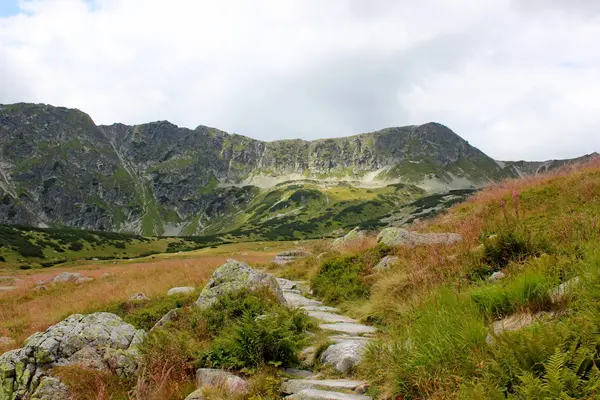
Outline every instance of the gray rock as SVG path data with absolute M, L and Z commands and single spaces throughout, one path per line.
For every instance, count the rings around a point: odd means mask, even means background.
M 46 330 L 42 333 L 36 333 L 26 340 L 23 348 L 7 352 L 0 357 L 0 400 L 12 396 L 18 398 L 31 396 L 36 392 L 44 377 L 48 377 L 51 369 L 56 366 L 76 364 L 87 368 L 100 369 L 111 368 L 124 377 L 134 377 L 137 371 L 139 356 L 138 346 L 146 336 L 144 330 L 136 330 L 133 326 L 122 321 L 118 316 L 108 313 L 96 313 L 87 315 L 73 315 Z M 55 382 L 50 380 L 47 384 L 52 387 L 56 386 Z M 39 398 L 47 390 L 42 386 L 43 391 L 38 393 Z M 116 353 L 124 357 L 115 357 Z
M 496 271 L 487 279 L 492 282 L 504 279 L 506 276 L 507 275 L 500 271 Z
M 317 379 L 291 379 L 284 381 L 281 387 L 281 391 L 286 394 L 294 394 L 307 389 L 315 389 L 329 391 L 353 391 L 364 386 L 365 382 L 356 380 L 338 379 L 319 380 Z
M 155 329 L 163 326 L 169 322 L 173 321 L 178 315 L 178 309 L 173 309 L 168 312 L 152 327 L 150 331 L 152 331 Z
M 193 287 L 176 287 L 168 290 L 167 295 L 172 296 L 172 295 L 181 294 L 188 294 L 194 292 L 196 289 Z
M 202 387 L 208 387 L 220 385 L 224 385 L 227 390 L 230 394 L 243 394 L 249 392 L 249 385 L 245 380 L 233 374 L 223 370 L 206 368 L 199 368 L 196 373 L 196 380 L 198 385 Z
M 382 230 L 378 236 L 377 241 L 389 246 L 431 245 L 443 244 L 447 245 L 462 241 L 462 235 L 455 233 L 424 233 L 410 232 L 404 229 L 395 227 L 390 227 Z
M 399 258 L 398 256 L 387 256 L 380 260 L 380 261 L 374 268 L 373 266 L 373 270 L 378 271 L 386 270 L 390 268 L 390 267 L 398 262 Z
M 280 265 L 284 265 L 294 261 L 312 256 L 312 253 L 307 251 L 298 249 L 299 250 L 291 250 L 283 252 L 277 254 L 272 262 Z
M 347 341 L 331 345 L 324 351 L 320 358 L 320 362 L 333 366 L 338 371 L 344 374 L 348 374 L 352 369 L 362 361 L 365 345 L 366 347 L 367 342 L 355 341 Z
M 368 396 L 355 394 L 349 394 L 337 392 L 325 391 L 314 389 L 306 389 L 293 395 L 291 395 L 286 397 L 286 399 L 297 400 L 372 400 L 372 398 Z
M 349 247 L 359 245 L 362 241 L 366 239 L 365 233 L 361 231 L 356 227 L 351 231 L 344 236 L 336 239 L 332 242 L 331 246 L 333 250 L 339 251 L 343 251 Z
M 297 289 L 297 282 L 282 278 L 276 278 L 276 280 L 282 290 L 285 291 Z
M 266 288 L 270 290 L 274 293 L 281 303 L 286 304 L 286 300 L 281 289 L 273 276 L 260 271 L 253 270 L 247 263 L 229 259 L 227 262 L 215 270 L 210 280 L 201 293 L 196 303 L 199 307 L 208 307 L 216 302 L 223 295 L 244 289 L 249 290 L 256 290 L 262 288 Z
M 71 398 L 71 394 L 67 386 L 62 383 L 58 378 L 46 376 L 42 378 L 38 386 L 32 396 L 30 400 L 56 400 L 69 399 Z
M 136 293 L 132 295 L 131 295 L 129 299 L 129 301 L 139 302 L 144 301 L 148 301 L 150 300 L 145 294 L 141 293 Z
M 509 316 L 501 320 L 494 321 L 492 325 L 493 335 L 489 333 L 485 340 L 490 344 L 494 342 L 494 337 L 503 334 L 504 332 L 515 331 L 526 328 L 532 325 L 533 323 L 546 321 L 551 319 L 557 314 L 554 312 L 540 312 L 533 314 L 521 312 Z

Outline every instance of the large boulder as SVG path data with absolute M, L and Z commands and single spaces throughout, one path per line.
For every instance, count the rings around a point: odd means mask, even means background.
M 249 392 L 249 385 L 245 380 L 229 372 L 223 370 L 207 368 L 199 368 L 196 373 L 196 380 L 198 385 L 202 387 L 224 386 L 230 394 L 243 394 Z
M 213 274 L 207 285 L 205 286 L 195 304 L 201 308 L 208 307 L 215 303 L 219 298 L 226 294 L 245 289 L 251 291 L 263 288 L 267 288 L 273 292 L 281 303 L 287 304 L 282 291 L 276 279 L 271 275 L 252 269 L 247 263 L 229 259 L 226 263 L 219 267 Z
M 312 256 L 312 253 L 300 249 L 295 250 L 291 250 L 282 252 L 277 254 L 273 260 L 273 263 L 281 265 L 285 265 L 286 264 L 300 259 L 305 258 Z
M 345 250 L 351 247 L 360 245 L 366 239 L 366 235 L 364 232 L 360 231 L 358 226 L 344 236 L 336 239 L 332 242 L 331 246 L 333 250 L 341 251 Z
M 391 227 L 382 230 L 378 236 L 377 241 L 388 246 L 402 246 L 425 245 L 452 244 L 462 240 L 462 235 L 455 233 L 423 233 L 411 232 L 401 228 Z
M 62 393 L 66 388 L 54 379 L 50 379 L 50 370 L 56 366 L 75 365 L 85 368 L 101 370 L 109 369 L 124 377 L 134 377 L 137 372 L 140 354 L 137 346 L 144 340 L 146 333 L 142 330 L 138 330 L 114 314 L 100 312 L 87 315 L 73 315 L 41 333 L 36 333 L 26 340 L 23 348 L 10 351 L 0 356 L 0 400 L 9 400 L 27 398 L 40 399 L 63 398 L 53 397 L 53 393 Z

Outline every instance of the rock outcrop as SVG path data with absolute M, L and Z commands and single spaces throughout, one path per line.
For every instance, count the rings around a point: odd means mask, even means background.
M 281 303 L 285 304 L 286 300 L 280 287 L 275 278 L 271 275 L 252 269 L 247 263 L 229 259 L 226 263 L 217 268 L 209 281 L 202 291 L 196 303 L 200 307 L 208 307 L 215 303 L 221 296 L 244 289 L 251 290 L 266 288 L 272 291 Z
M 377 241 L 388 246 L 405 246 L 428 245 L 447 245 L 462 241 L 462 235 L 455 233 L 423 233 L 411 232 L 401 228 L 391 227 L 382 230 L 378 236 Z
M 138 346 L 144 340 L 146 333 L 142 330 L 136 330 L 133 326 L 122 321 L 118 316 L 108 313 L 96 313 L 87 315 L 73 315 L 41 333 L 37 333 L 28 338 L 23 348 L 10 351 L 0 356 L 0 399 L 5 400 L 62 398 L 52 397 L 54 393 L 64 392 L 67 388 L 49 375 L 51 369 L 58 366 L 77 365 L 86 368 L 102 370 L 109 369 L 124 377 L 133 377 L 137 373 L 139 357 Z

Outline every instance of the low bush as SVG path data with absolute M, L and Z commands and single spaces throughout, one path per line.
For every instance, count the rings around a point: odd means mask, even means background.
M 321 298 L 328 303 L 337 304 L 343 301 L 362 299 L 368 298 L 370 292 L 369 287 L 364 278 L 377 263 L 385 256 L 391 253 L 391 249 L 380 245 L 362 253 L 354 255 L 337 257 L 325 261 L 321 266 L 317 275 L 312 281 L 312 287 L 316 296 Z

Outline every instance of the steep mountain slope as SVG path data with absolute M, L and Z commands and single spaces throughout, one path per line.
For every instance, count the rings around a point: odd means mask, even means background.
M 391 208 L 409 203 L 426 194 L 425 190 L 442 190 L 478 187 L 490 181 L 518 175 L 514 168 L 504 168 L 446 127 L 437 123 L 388 129 L 349 137 L 314 141 L 292 140 L 264 142 L 202 126 L 192 130 L 178 127 L 165 121 L 133 126 L 122 125 L 96 126 L 88 115 L 78 110 L 35 104 L 0 105 L 0 223 L 14 223 L 41 226 L 67 226 L 98 230 L 112 230 L 151 235 L 166 235 L 220 233 L 238 229 L 244 224 L 257 227 L 256 212 L 258 203 L 274 199 L 283 188 L 275 185 L 291 185 L 285 198 L 295 196 L 310 203 L 286 211 L 287 223 L 306 222 L 315 218 L 333 230 L 344 225 L 327 220 L 335 214 L 329 208 L 326 188 L 338 186 L 342 183 L 355 187 L 356 193 L 347 193 L 354 207 L 362 201 L 374 201 L 370 190 L 402 182 L 410 187 L 390 201 L 361 206 L 360 218 L 338 218 L 352 224 L 388 214 Z M 263 216 L 259 225 L 273 225 L 282 215 Z M 320 192 L 319 199 L 309 197 L 305 200 L 301 191 Z

